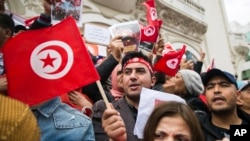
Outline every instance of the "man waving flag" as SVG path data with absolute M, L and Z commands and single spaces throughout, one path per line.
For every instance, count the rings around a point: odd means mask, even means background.
M 4 61 L 6 68 L 6 72 L 8 83 L 8 90 L 9 96 L 18 99 L 31 106 L 47 100 L 54 97 L 68 92 L 93 82 L 99 80 L 99 76 L 91 60 L 74 19 L 70 17 L 54 26 L 37 30 L 32 30 L 24 32 L 9 40 L 5 45 L 3 50 L 4 52 Z

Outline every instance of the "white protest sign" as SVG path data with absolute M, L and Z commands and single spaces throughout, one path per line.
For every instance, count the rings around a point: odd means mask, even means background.
M 142 139 L 143 138 L 143 134 L 144 128 L 148 119 L 154 108 L 159 102 L 166 101 L 175 101 L 187 104 L 186 103 L 184 99 L 176 95 L 172 94 L 170 94 L 146 88 L 142 88 L 140 96 L 140 100 L 138 109 L 138 113 L 134 130 L 134 134 L 138 136 L 138 138 Z
M 84 37 L 87 42 L 94 43 L 102 45 L 108 45 L 110 42 L 110 36 L 109 29 L 104 27 L 92 24 L 85 24 L 84 31 Z

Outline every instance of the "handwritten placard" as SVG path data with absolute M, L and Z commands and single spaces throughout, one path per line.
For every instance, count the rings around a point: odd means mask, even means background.
M 94 43 L 104 45 L 108 45 L 110 41 L 110 36 L 109 29 L 102 26 L 91 24 L 85 24 L 84 29 L 84 37 L 86 41 L 90 43 Z

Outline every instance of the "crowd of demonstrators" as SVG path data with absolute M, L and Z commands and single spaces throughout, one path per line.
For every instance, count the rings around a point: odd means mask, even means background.
M 107 140 L 118 141 L 135 141 L 140 140 L 133 132 L 136 121 L 140 99 L 141 89 L 144 87 L 177 95 L 186 100 L 187 105 L 176 102 L 169 102 L 163 103 L 156 107 L 152 113 L 148 121 L 144 131 L 144 140 L 149 141 L 168 138 L 179 140 L 196 141 L 203 141 L 220 140 L 229 138 L 229 131 L 230 125 L 244 125 L 250 123 L 250 106 L 249 101 L 250 83 L 247 81 L 236 83 L 236 80 L 232 74 L 218 69 L 212 69 L 205 73 L 201 73 L 205 53 L 200 49 L 200 58 L 195 62 L 192 60 L 183 59 L 175 76 L 171 77 L 161 72 L 154 72 L 152 67 L 162 56 L 165 44 L 161 35 L 155 46 L 156 59 L 145 55 L 141 52 L 127 52 L 124 56 L 123 51 L 124 46 L 121 37 L 116 37 L 111 40 L 107 48 L 110 52 L 105 59 L 95 67 L 100 77 L 101 85 L 109 85 L 107 79 L 111 79 L 110 89 L 104 87 L 105 95 L 110 103 L 111 108 L 107 108 L 96 83 L 93 83 L 78 89 L 40 103 L 30 107 L 34 115 L 30 115 L 31 111 L 26 105 L 19 104 L 25 111 L 24 119 L 31 119 L 27 126 L 34 130 L 34 135 L 29 137 L 35 140 L 39 138 L 42 140 L 93 140 L 102 141 Z M 0 49 L 14 33 L 14 23 L 10 16 L 1 13 L 2 7 L 4 0 L 0 0 Z M 34 30 L 51 26 L 51 6 L 52 2 L 48 0 L 43 0 L 44 12 L 34 22 L 29 28 L 29 30 Z M 0 92 L 7 94 L 7 81 L 5 75 L 4 66 L 1 54 L 0 55 Z M 13 101 L 8 97 L 4 97 L 0 96 L 1 101 Z M 23 136 L 29 135 L 28 128 L 24 132 Z M 95 56 L 90 53 L 94 63 L 96 64 Z M 205 96 L 205 102 L 200 99 L 200 95 Z M 5 110 L 11 109 L 11 104 L 6 106 Z M 17 133 L 13 138 L 19 137 Z M 1 131 L 6 129 L 0 127 Z M 174 135 L 175 131 L 179 134 Z M 0 139 L 5 136 L 1 135 Z M 18 127 L 12 129 L 20 128 Z
M 144 141 L 148 141 L 167 140 L 174 140 L 193 141 L 205 141 L 203 135 L 203 133 L 199 124 L 198 120 L 196 116 L 190 107 L 185 104 L 178 102 L 174 101 L 170 101 L 168 102 L 164 102 L 157 105 L 153 112 L 151 114 L 148 120 L 144 130 Z
M 205 94 L 209 111 L 207 114 L 197 114 L 199 120 L 203 130 L 206 141 L 215 140 L 220 140 L 224 138 L 229 138 L 230 136 L 230 125 L 243 125 L 248 124 L 246 120 L 239 117 L 237 113 L 237 100 L 239 95 L 238 88 L 235 77 L 231 74 L 225 71 L 223 71 L 219 69 L 212 69 L 206 73 L 203 80 L 205 88 L 204 94 Z

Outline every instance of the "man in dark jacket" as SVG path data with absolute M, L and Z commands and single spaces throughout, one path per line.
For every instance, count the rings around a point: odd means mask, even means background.
M 134 128 L 136 121 L 137 113 L 138 105 L 139 107 L 140 94 L 142 87 L 148 88 L 152 88 L 155 83 L 155 78 L 153 74 L 152 68 L 148 57 L 139 52 L 133 52 L 126 54 L 122 61 L 123 88 L 125 93 L 123 97 L 116 101 L 112 101 L 112 107 L 115 107 L 106 109 L 104 101 L 100 101 L 96 102 L 93 108 L 94 112 L 93 119 L 92 117 L 94 128 L 96 141 L 104 141 L 111 140 L 115 141 L 119 140 L 138 141 L 139 139 L 133 133 Z
M 231 74 L 225 71 L 224 71 L 217 69 L 213 69 L 209 71 L 208 71 L 204 77 L 204 81 L 205 91 L 204 93 L 206 97 L 207 101 L 208 107 L 210 111 L 208 114 L 197 114 L 198 117 L 202 128 L 203 130 L 206 141 L 222 140 L 224 138 L 230 138 L 230 134 L 229 129 L 230 129 L 230 125 L 242 125 L 247 124 L 247 122 L 239 117 L 237 113 L 237 107 L 236 103 L 238 95 L 239 94 L 237 89 L 238 89 L 235 77 Z

